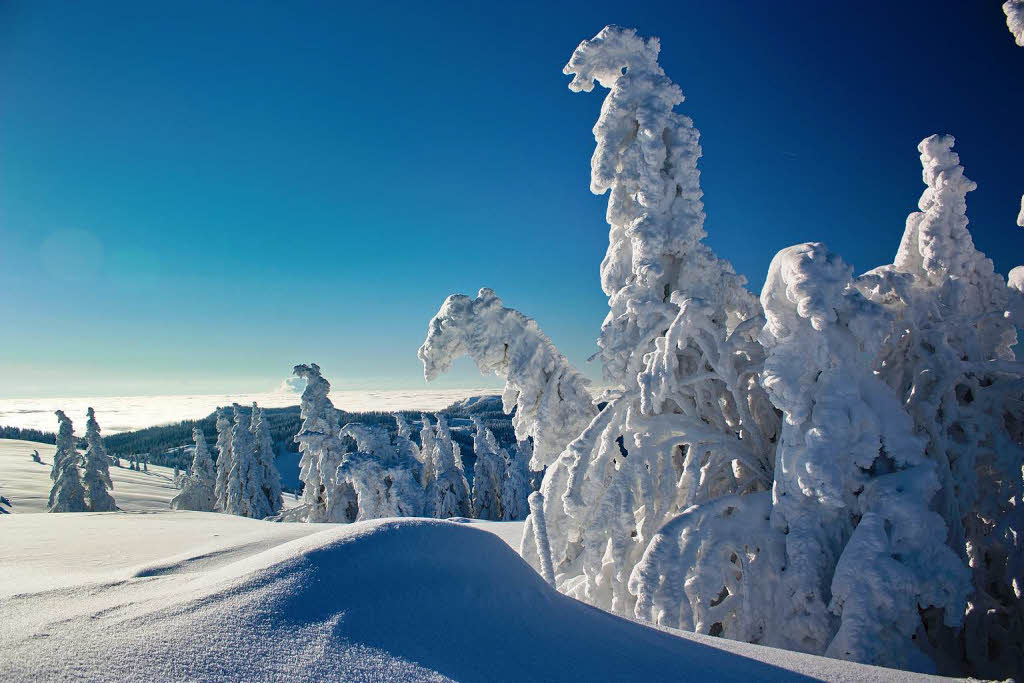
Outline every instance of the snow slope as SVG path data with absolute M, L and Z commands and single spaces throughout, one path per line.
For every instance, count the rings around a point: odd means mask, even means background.
M 350 525 L 275 524 L 210 513 L 168 511 L 160 513 L 86 513 L 7 516 L 0 522 L 4 543 L 0 567 L 0 680 L 52 680 L 68 676 L 80 680 L 630 680 L 893 680 L 924 680 L 919 676 L 692 635 L 684 637 L 649 628 L 592 608 L 555 592 L 497 536 L 469 525 L 435 520 L 380 520 Z

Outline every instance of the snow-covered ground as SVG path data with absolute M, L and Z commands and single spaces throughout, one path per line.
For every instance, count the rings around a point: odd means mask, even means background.
M 173 511 L 166 506 L 173 492 L 166 469 L 151 466 L 149 474 L 112 468 L 120 513 L 16 514 L 0 516 L 0 654 L 0 680 L 450 680 L 716 680 L 912 681 L 925 677 L 706 637 L 654 629 L 592 608 L 555 592 L 516 554 L 523 523 L 420 520 L 385 520 L 349 525 L 277 524 L 221 514 Z M 0 494 L 10 499 L 13 513 L 41 512 L 49 485 L 49 466 L 30 462 L 34 447 L 48 464 L 53 447 L 0 439 Z

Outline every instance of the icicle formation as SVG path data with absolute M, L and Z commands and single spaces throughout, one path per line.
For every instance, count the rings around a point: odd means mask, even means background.
M 255 456 L 253 466 L 250 471 L 250 495 L 253 501 L 253 517 L 261 519 L 279 513 L 283 506 L 283 501 L 280 477 L 275 461 L 276 456 L 268 422 L 262 409 L 253 402 L 252 415 L 252 433 L 255 444 Z
M 181 492 L 170 503 L 172 509 L 210 512 L 215 510 L 216 502 L 214 491 L 215 477 L 214 466 L 202 430 L 196 426 L 193 430 L 193 438 L 195 446 L 193 461 L 190 472 L 185 476 Z
M 357 450 L 345 454 L 338 469 L 335 484 L 328 495 L 328 518 L 332 521 L 352 522 L 387 517 L 422 516 L 424 505 L 424 491 L 419 482 L 420 463 L 406 447 L 400 434 L 392 437 L 384 427 L 351 423 L 341 429 L 341 436 L 355 439 Z
M 451 517 L 469 517 L 471 513 L 471 497 L 468 483 L 465 476 L 459 447 L 452 439 L 444 416 L 438 415 L 432 454 L 433 465 L 436 477 L 426 489 L 426 501 L 425 512 L 426 516 L 444 519 Z
M 90 510 L 95 512 L 112 511 L 118 510 L 114 499 L 107 490 L 114 488 L 109 472 L 109 460 L 100 435 L 100 428 L 96 420 L 93 408 L 89 407 L 87 413 L 88 417 L 86 435 L 87 449 L 85 459 L 85 471 L 83 479 L 88 495 Z
M 302 425 L 295 439 L 302 454 L 300 461 L 300 479 L 303 483 L 303 501 L 309 507 L 307 522 L 322 522 L 327 520 L 327 492 L 332 486 L 334 476 L 340 463 L 343 447 L 338 437 L 339 429 L 337 412 L 329 398 L 330 384 L 321 374 L 319 366 L 315 364 L 295 366 L 293 373 L 307 382 L 301 398 L 301 409 Z
M 1008 0 L 1002 6 L 1003 10 L 1006 15 L 1006 23 L 1018 46 L 1024 47 L 1024 0 Z
M 659 528 L 688 507 L 725 495 L 762 491 L 770 486 L 778 417 L 757 381 L 764 354 L 755 337 L 761 324 L 757 303 L 727 262 L 719 258 L 702 242 L 704 215 L 696 163 L 700 155 L 699 134 L 688 118 L 672 111 L 683 95 L 657 65 L 658 41 L 639 38 L 634 31 L 607 26 L 595 39 L 580 44 L 565 71 L 575 75 L 571 89 L 591 91 L 595 81 L 610 89 L 594 132 L 597 144 L 592 164 L 592 191 L 609 191 L 610 245 L 602 267 L 602 280 L 611 308 L 599 338 L 607 376 L 624 386 L 546 473 L 542 487 L 547 525 L 560 590 L 605 609 L 632 616 L 636 600 L 628 585 L 631 573 Z
M 231 423 L 226 410 L 222 408 L 217 411 L 216 424 L 217 438 L 216 445 L 218 452 L 216 477 L 214 489 L 215 501 L 215 510 L 223 512 L 227 510 L 227 499 L 228 479 L 232 465 L 231 440 Z
M 922 625 L 919 609 L 941 608 L 948 626 L 959 626 L 968 591 L 967 570 L 945 543 L 946 529 L 941 517 L 928 509 L 929 500 L 940 487 L 932 464 L 926 460 L 923 440 L 914 434 L 914 424 L 893 391 L 873 371 L 871 364 L 892 324 L 882 307 L 867 300 L 853 286 L 852 269 L 818 243 L 785 248 L 773 259 L 761 298 L 767 319 L 761 339 L 769 351 L 762 380 L 774 403 L 785 415 L 775 474 L 773 525 L 785 534 L 787 562 L 782 589 L 782 647 L 890 666 L 920 668 L 929 666 L 911 640 Z
M 505 308 L 493 290 L 482 288 L 475 300 L 460 294 L 450 296 L 430 322 L 427 337 L 418 352 L 428 382 L 447 371 L 454 360 L 468 354 L 483 374 L 493 373 L 506 379 L 502 402 L 506 413 L 516 410 L 513 422 L 517 439 L 534 438 L 534 458 L 530 468 L 539 470 L 550 464 L 562 450 L 587 424 L 596 412 L 586 388 L 588 381 L 574 369 L 533 320 L 513 309 Z
M 59 426 L 56 439 L 56 448 L 50 477 L 54 482 L 49 497 L 47 508 L 49 512 L 59 513 L 68 512 L 83 512 L 88 510 L 85 500 L 85 492 L 82 485 L 78 465 L 81 458 L 75 447 L 72 421 L 59 409 L 55 413 L 59 422 Z

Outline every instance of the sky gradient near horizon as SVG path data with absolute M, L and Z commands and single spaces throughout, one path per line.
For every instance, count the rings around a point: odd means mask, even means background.
M 890 261 L 923 188 L 916 144 L 930 133 L 953 133 L 968 176 L 980 185 L 967 199 L 974 240 L 1003 274 L 1024 261 L 1024 232 L 1014 225 L 1024 187 L 1020 122 L 1024 107 L 1024 49 L 1014 46 L 998 2 L 716 3 L 290 3 L 271 2 L 79 3 L 11 0 L 0 9 L 0 397 L 258 392 L 275 388 L 294 363 L 316 361 L 337 389 L 405 389 L 425 386 L 415 352 L 444 297 L 490 286 L 510 305 L 535 318 L 572 362 L 599 381 L 600 369 L 587 361 L 607 308 L 597 271 L 607 243 L 605 200 L 588 192 L 592 132 L 605 91 L 573 95 L 561 70 L 578 42 L 614 22 L 662 38 L 662 66 L 688 97 L 680 107 L 703 133 L 702 174 L 710 244 L 759 290 L 775 251 L 800 241 L 823 241 L 861 271 Z M 436 382 L 441 387 L 478 387 L 485 383 L 467 360 Z

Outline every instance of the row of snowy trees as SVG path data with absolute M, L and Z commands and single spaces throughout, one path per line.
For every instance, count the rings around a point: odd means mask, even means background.
M 93 408 L 89 407 L 86 434 L 86 451 L 84 457 L 77 450 L 72 421 L 60 410 L 56 411 L 58 426 L 55 452 L 50 475 L 53 483 L 49 496 L 47 508 L 48 512 L 79 512 L 90 511 L 101 512 L 117 510 L 114 498 L 110 494 L 113 485 L 109 472 L 110 460 L 105 449 Z M 84 465 L 84 473 L 78 470 Z
M 1024 365 L 1015 359 L 1016 328 L 1024 323 L 1024 267 L 1010 271 L 1009 286 L 970 239 L 965 197 L 976 185 L 965 177 L 950 136 L 931 135 L 919 145 L 926 189 L 908 221 L 894 262 L 859 276 L 824 244 L 810 243 L 783 249 L 773 260 L 759 300 L 749 293 L 741 276 L 705 244 L 699 133 L 689 118 L 673 111 L 684 96 L 658 65 L 659 41 L 609 26 L 580 45 L 565 68 L 573 91 L 609 90 L 596 125 L 591 190 L 608 196 L 609 247 L 600 269 L 610 308 L 598 341 L 606 378 L 613 386 L 599 412 L 586 391 L 585 382 L 531 319 L 503 306 L 492 290 L 482 289 L 476 300 L 453 294 L 434 317 L 419 355 L 429 381 L 463 354 L 506 379 L 505 410 L 517 407 L 516 433 L 537 443 L 531 467 L 547 469 L 524 534 L 523 555 L 563 592 L 611 611 L 697 632 L 882 665 L 1002 676 L 1024 669 Z
M 412 427 L 397 413 L 394 434 L 383 427 L 354 423 L 339 427 L 338 414 L 328 396 L 331 387 L 316 364 L 295 366 L 294 374 L 307 382 L 301 401 L 302 426 L 295 438 L 301 451 L 300 479 L 303 483 L 303 505 L 291 516 L 313 522 L 351 522 L 384 517 L 423 516 L 439 518 L 470 517 L 493 520 L 525 518 L 529 481 L 529 444 L 524 440 L 512 453 L 500 446 L 493 433 L 475 418 L 474 448 L 476 455 L 472 490 L 468 482 L 458 444 L 453 441 L 446 419 L 439 414 L 434 425 L 426 414 L 421 416 L 420 445 L 413 441 Z M 354 450 L 345 445 L 354 441 Z
M 192 430 L 195 446 L 192 466 L 182 485 L 182 491 L 170 502 L 173 509 L 220 512 L 259 519 L 279 514 L 283 506 L 280 476 L 275 463 L 274 445 L 263 410 L 253 403 L 251 412 L 246 412 L 237 404 L 233 405 L 230 420 L 226 409 L 218 410 L 216 423 L 218 457 L 215 467 L 203 434 L 199 427 Z

